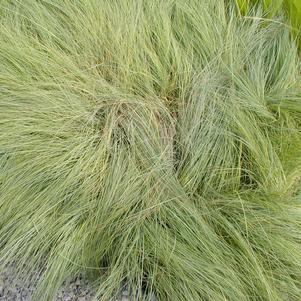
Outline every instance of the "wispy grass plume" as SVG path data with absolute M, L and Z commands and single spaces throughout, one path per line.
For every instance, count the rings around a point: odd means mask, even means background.
M 297 46 L 283 15 L 279 13 L 273 22 L 265 22 L 263 7 L 253 7 L 254 18 L 243 18 L 237 11 L 236 4 L 217 0 L 149 0 L 104 1 L 94 0 L 63 1 L 59 0 L 2 0 L 0 7 L 0 267 L 12 263 L 16 265 L 21 278 L 30 278 L 36 268 L 43 273 L 33 299 L 50 301 L 64 280 L 80 273 L 87 274 L 95 284 L 96 298 L 105 301 L 117 294 L 121 284 L 126 283 L 133 300 L 150 300 L 154 293 L 159 301 L 206 301 L 301 300 L 301 209 L 300 205 L 301 153 L 300 119 L 301 111 L 300 59 Z

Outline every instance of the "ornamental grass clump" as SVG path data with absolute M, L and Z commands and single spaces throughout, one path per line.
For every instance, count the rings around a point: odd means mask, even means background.
M 37 268 L 42 272 L 32 300 L 51 300 L 64 280 L 85 273 L 95 285 L 95 298 L 105 301 L 117 295 L 121 284 L 127 284 L 132 300 L 150 300 L 154 294 L 159 301 L 209 301 L 301 300 L 301 195 L 299 190 L 301 171 L 301 136 L 300 132 L 301 102 L 300 60 L 296 43 L 284 16 L 280 13 L 271 20 L 262 19 L 260 7 L 253 9 L 254 17 L 246 18 L 239 15 L 234 2 L 226 5 L 222 0 L 161 1 L 155 0 L 98 1 L 94 0 L 62 1 L 58 0 L 3 0 L 0 6 L 0 267 L 14 263 L 22 280 L 29 279 Z

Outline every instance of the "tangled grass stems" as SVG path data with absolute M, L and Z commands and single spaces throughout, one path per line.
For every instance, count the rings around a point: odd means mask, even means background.
M 221 300 L 301 300 L 301 223 L 299 190 L 301 154 L 300 116 L 301 108 L 300 63 L 296 46 L 287 27 L 280 22 L 263 22 L 260 7 L 252 20 L 238 17 L 235 5 L 226 5 L 220 0 L 161 1 L 31 0 L 16 1 L 4 0 L 0 6 L 0 237 L 0 266 L 15 262 L 21 278 L 30 277 L 36 268 L 41 268 L 42 274 L 33 300 L 51 300 L 64 280 L 80 273 L 87 273 L 95 282 L 96 298 L 107 300 L 118 293 L 121 283 L 127 283 L 133 298 L 148 301 L 154 292 L 159 300 Z
M 243 16 L 250 17 L 247 15 L 252 15 L 252 11 L 254 7 L 258 9 L 258 5 L 262 10 L 264 15 L 267 21 L 275 21 L 269 18 L 271 18 L 276 15 L 281 11 L 286 13 L 289 19 L 290 23 L 290 28 L 295 37 L 295 38 L 299 45 L 299 50 L 301 45 L 300 35 L 301 19 L 301 2 L 298 0 L 272 0 L 274 1 L 268 0 L 261 1 L 239 0 L 235 0 L 236 4 L 239 11 Z

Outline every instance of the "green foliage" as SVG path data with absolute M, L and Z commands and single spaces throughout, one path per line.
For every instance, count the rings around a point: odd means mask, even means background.
M 280 13 L 281 15 L 281 11 L 285 11 L 289 18 L 294 36 L 296 36 L 300 47 L 301 45 L 300 31 L 301 29 L 301 0 L 265 0 L 261 1 L 255 0 L 251 1 L 247 0 L 236 0 L 236 5 L 242 15 L 253 15 L 252 9 L 255 5 L 260 6 L 263 10 L 264 14 L 269 18 L 273 18 L 276 15 Z
M 252 8 L 257 18 L 240 18 L 234 5 L 225 6 L 223 0 L 149 0 L 104 1 L 94 0 L 2 0 L 0 6 L 0 266 L 15 262 L 21 278 L 30 278 L 36 268 L 41 268 L 42 274 L 34 300 L 50 301 L 64 280 L 83 272 L 93 279 L 99 300 L 106 301 L 118 293 L 121 283 L 127 283 L 133 300 L 149 300 L 154 291 L 159 301 L 238 300 L 301 301 L 301 196 L 299 191 L 301 174 L 301 141 L 300 126 L 301 104 L 300 59 L 289 29 L 280 22 L 265 23 L 263 7 Z
M 284 2 L 284 0 L 235 0 L 236 4 L 240 12 L 244 15 L 248 14 L 254 5 L 260 5 L 263 10 L 265 14 L 267 14 L 272 17 L 273 16 L 278 13 L 280 9 L 281 9 Z
M 289 1 L 287 0 L 285 3 L 285 7 L 288 12 L 291 19 L 292 25 L 296 34 L 299 35 L 299 39 L 300 39 L 301 21 L 301 2 L 298 0 L 293 0 Z

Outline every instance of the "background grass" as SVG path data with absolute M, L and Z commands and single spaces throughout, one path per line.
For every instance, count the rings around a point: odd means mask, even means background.
M 21 278 L 29 278 L 37 267 L 43 271 L 34 299 L 49 301 L 66 278 L 82 273 L 88 274 L 95 283 L 98 299 L 107 300 L 118 293 L 121 283 L 127 282 L 132 297 L 136 300 L 149 300 L 153 292 L 161 301 L 222 300 L 301 300 L 301 252 L 300 177 L 301 149 L 300 120 L 301 107 L 300 60 L 296 43 L 281 12 L 269 23 L 261 6 L 254 8 L 252 18 L 242 18 L 234 3 L 226 4 L 222 0 L 114 1 L 3 0 L 0 5 L 0 260 L 2 266 L 13 262 L 17 265 Z
M 236 4 L 240 12 L 244 15 L 252 15 L 252 8 L 255 4 L 261 7 L 264 14 L 266 18 L 272 18 L 276 15 L 281 11 L 287 14 L 289 18 L 289 22 L 291 25 L 291 29 L 295 37 L 299 44 L 299 50 L 301 46 L 301 37 L 300 33 L 301 23 L 301 2 L 298 0 L 266 0 L 260 1 L 256 0 L 236 0 Z

